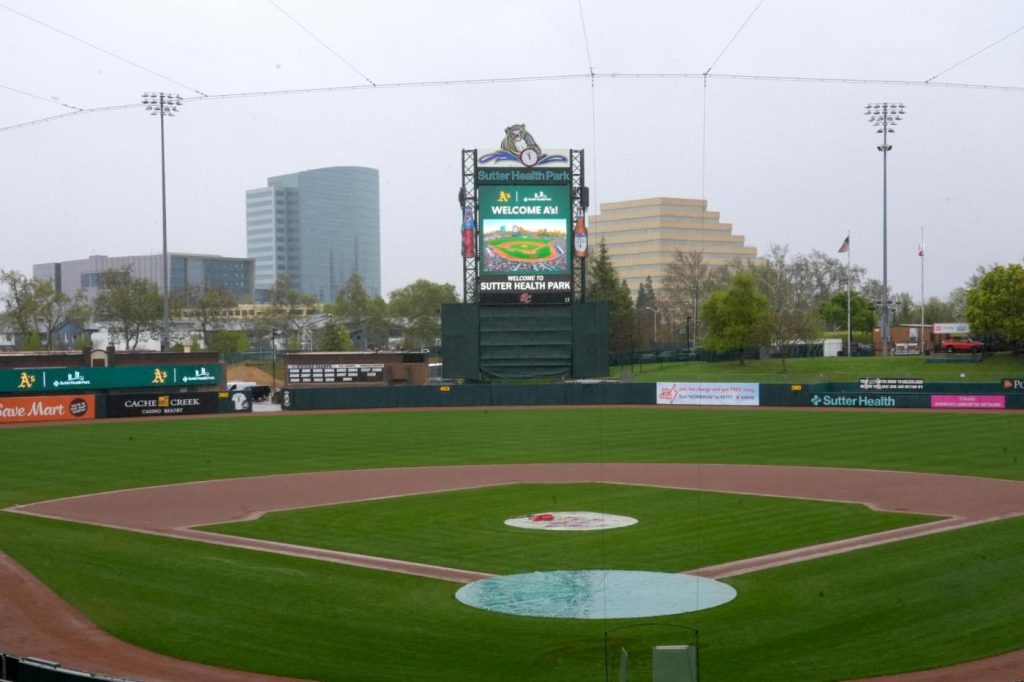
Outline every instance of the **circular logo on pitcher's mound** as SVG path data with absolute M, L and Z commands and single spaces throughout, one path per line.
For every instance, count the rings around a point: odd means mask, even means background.
M 507 519 L 504 524 L 519 528 L 562 531 L 578 531 L 601 530 L 626 527 L 637 523 L 637 519 L 631 517 L 584 511 L 572 511 L 568 512 L 545 512 Z

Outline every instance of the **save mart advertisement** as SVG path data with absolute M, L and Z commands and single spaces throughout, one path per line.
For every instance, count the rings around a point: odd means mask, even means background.
M 142 365 L 134 366 L 58 368 L 47 368 L 0 370 L 0 394 L 8 393 L 12 394 L 66 391 L 85 391 L 99 389 L 156 387 L 169 386 L 219 386 L 222 381 L 222 369 L 220 365 Z
M 570 186 L 566 185 L 495 185 L 479 187 L 479 301 L 485 304 L 569 303 L 572 299 L 570 236 L 571 214 Z
M 96 417 L 95 397 L 90 394 L 80 396 L 36 396 L 28 397 L 14 396 L 0 397 L 0 424 L 53 421 L 92 420 Z

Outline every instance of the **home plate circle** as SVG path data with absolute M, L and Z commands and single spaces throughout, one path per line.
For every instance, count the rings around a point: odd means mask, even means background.
M 507 519 L 504 523 L 509 526 L 518 528 L 560 531 L 583 531 L 612 529 L 630 526 L 637 523 L 637 519 L 632 517 L 594 512 L 582 511 L 562 511 L 560 512 L 545 512 Z

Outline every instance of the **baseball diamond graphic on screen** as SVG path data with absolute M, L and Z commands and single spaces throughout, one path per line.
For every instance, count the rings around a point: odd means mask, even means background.
M 505 221 L 485 220 L 483 226 L 482 273 L 503 273 L 518 272 L 562 274 L 568 271 L 568 255 L 566 249 L 565 219 L 557 220 L 532 220 L 528 223 L 510 224 Z

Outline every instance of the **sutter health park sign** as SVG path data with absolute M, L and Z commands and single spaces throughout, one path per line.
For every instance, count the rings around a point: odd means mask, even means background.
M 58 368 L 45 368 L 0 370 L 0 394 L 7 393 L 13 394 L 64 391 L 83 391 L 95 389 L 158 387 L 165 386 L 218 386 L 223 378 L 220 365 L 169 365 L 163 366 L 141 365 L 133 366 Z

